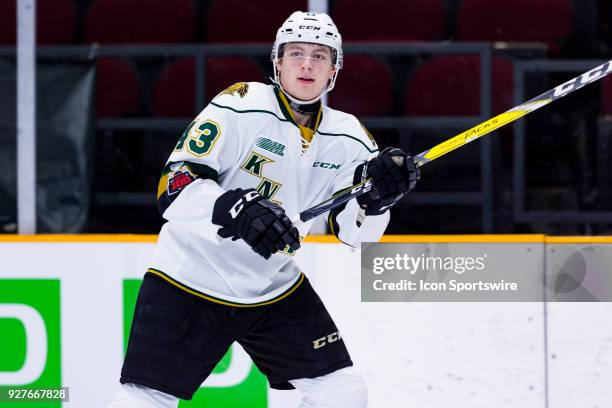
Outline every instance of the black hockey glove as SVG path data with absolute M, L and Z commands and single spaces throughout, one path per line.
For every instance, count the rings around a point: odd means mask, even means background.
M 360 206 L 365 209 L 366 215 L 379 215 L 394 205 L 408 192 L 414 189 L 420 177 L 420 172 L 418 167 L 412 157 L 401 149 L 389 147 L 380 152 L 378 156 L 371 160 L 358 166 L 356 169 L 354 177 L 354 184 L 360 183 L 368 178 L 372 178 L 373 185 L 370 191 L 357 197 L 357 201 Z
M 212 222 L 223 227 L 218 230 L 218 235 L 224 238 L 230 237 L 234 240 L 241 238 L 257 253 L 266 259 L 279 250 L 283 250 L 288 245 L 291 249 L 296 250 L 300 248 L 299 233 L 286 215 L 283 208 L 266 199 L 253 189 L 244 190 L 239 188 L 234 190 L 230 190 L 223 194 L 216 200 L 213 210 Z

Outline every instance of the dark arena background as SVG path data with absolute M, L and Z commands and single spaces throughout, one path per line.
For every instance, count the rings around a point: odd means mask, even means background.
M 188 123 L 219 92 L 237 81 L 267 81 L 271 74 L 270 49 L 276 28 L 292 10 L 308 10 L 307 1 L 178 1 L 46 0 L 38 3 L 37 41 L 39 48 L 39 129 L 53 125 L 40 116 L 58 115 L 58 97 L 74 78 L 69 69 L 95 68 L 95 83 L 84 85 L 80 111 L 65 112 L 65 121 L 76 115 L 84 124 L 68 140 L 58 135 L 65 122 L 48 131 L 38 147 L 39 189 L 48 195 L 40 205 L 38 232 L 156 233 L 161 225 L 154 199 L 160 172 L 168 155 Z M 337 0 L 324 4 L 343 35 L 346 60 L 328 105 L 357 115 L 382 147 L 394 145 L 416 154 L 468 128 L 564 82 L 606 60 L 610 55 L 612 7 L 605 1 L 539 0 L 535 1 L 435 0 L 369 2 Z M 422 180 L 417 190 L 395 207 L 388 233 L 502 233 L 609 234 L 612 216 L 609 115 L 612 111 L 612 78 L 606 78 L 424 168 Z M 17 209 L 14 92 L 16 24 L 15 1 L 2 1 L 0 32 L 2 75 L 2 177 L 0 181 L 0 223 L 5 233 L 16 232 Z M 54 163 L 62 158 L 71 162 L 62 168 Z M 78 184 L 78 191 L 66 187 Z
M 242 80 L 272 83 L 270 52 L 278 28 L 294 10 L 328 12 L 342 36 L 345 61 L 333 90 L 324 98 L 327 106 L 356 115 L 382 149 L 394 145 L 416 155 L 595 68 L 612 58 L 612 0 L 0 0 L 0 314 L 0 407 L 19 406 L 3 396 L 12 387 L 70 387 L 72 404 L 48 401 L 46 407 L 105 407 L 114 395 L 140 281 L 154 251 L 157 235 L 165 221 L 157 209 L 158 182 L 166 160 L 195 116 L 221 91 Z M 544 289 L 576 295 L 551 305 L 545 299 L 452 303 L 448 300 L 376 303 L 363 298 L 365 266 L 358 249 L 347 248 L 334 238 L 324 216 L 318 218 L 296 259 L 330 309 L 370 387 L 370 407 L 604 408 L 612 405 L 612 330 L 609 305 L 612 286 L 612 75 L 602 77 L 424 166 L 417 187 L 391 209 L 391 220 L 382 241 L 406 244 L 417 257 L 435 253 L 454 256 L 466 249 L 500 267 L 497 273 L 531 271 Z M 213 381 L 180 407 L 271 408 L 299 406 L 298 392 L 274 392 L 243 350 L 235 347 L 215 369 Z

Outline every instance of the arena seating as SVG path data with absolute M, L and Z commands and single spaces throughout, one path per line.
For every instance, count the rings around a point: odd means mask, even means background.
M 444 36 L 444 8 L 441 0 L 416 0 L 408 2 L 389 1 L 381 0 L 374 8 L 368 0 L 337 0 L 334 5 L 332 17 L 342 33 L 344 42 L 393 41 L 436 41 Z M 330 105 L 357 115 L 380 115 L 388 113 L 391 108 L 393 95 L 392 75 L 389 68 L 383 60 L 364 55 L 354 56 L 349 55 L 345 59 L 345 67 L 342 71 L 335 90 L 330 94 Z
M 407 83 L 405 97 L 405 114 L 413 116 L 478 116 L 480 111 L 480 58 L 476 56 L 444 56 L 432 58 L 417 68 Z M 493 57 L 492 85 L 493 89 L 493 113 L 500 113 L 512 107 L 513 103 L 513 73 L 511 60 L 500 57 Z
M 601 107 L 600 114 L 603 116 L 608 116 L 612 115 L 612 76 L 607 76 L 601 80 Z
M 191 117 L 197 113 L 194 106 L 195 100 L 195 81 L 196 71 L 195 58 L 183 58 L 172 63 L 163 69 L 158 78 L 154 88 L 152 112 L 155 116 L 166 117 Z M 258 66 L 253 60 L 243 57 L 208 57 L 206 64 L 206 102 L 210 101 L 215 95 L 227 87 L 237 82 L 244 81 L 255 81 L 264 82 L 264 77 Z M 203 106 L 196 109 L 204 109 Z
M 194 42 L 196 30 L 196 10 L 194 0 L 152 1 L 145 0 L 127 0 L 131 6 L 126 8 L 126 0 L 95 0 L 89 7 L 86 18 L 86 31 L 85 35 L 87 43 L 118 43 L 157 44 L 187 42 Z
M 547 44 L 551 53 L 555 54 L 559 51 L 565 39 L 571 34 L 572 26 L 572 9 L 570 0 L 511 0 L 501 1 L 479 0 L 462 0 L 458 15 L 458 24 L 457 41 L 543 42 Z
M 215 43 L 258 42 L 271 43 L 275 37 L 276 31 L 280 25 L 293 11 L 300 10 L 304 11 L 308 10 L 308 2 L 304 0 L 252 0 L 248 1 L 240 0 L 214 0 L 211 4 L 206 17 L 205 32 L 205 41 Z
M 366 55 L 346 55 L 344 61 L 344 67 L 341 71 L 334 90 L 329 95 L 329 106 L 360 116 L 381 115 L 388 113 L 391 108 L 392 96 L 392 79 L 390 71 L 387 65 L 379 59 Z
M 49 45 L 68 44 L 73 42 L 75 33 L 75 8 L 72 0 L 49 0 L 45 1 L 37 1 L 36 8 L 37 6 L 37 43 L 40 45 Z M 16 6 L 17 0 L 0 1 L 0 45 L 11 45 L 16 43 Z
M 127 62 L 121 59 L 113 58 L 103 58 L 97 61 L 96 96 L 96 111 L 98 117 L 118 117 L 134 115 L 138 111 L 140 95 L 140 86 L 136 72 L 132 66 Z
M 441 39 L 444 33 L 444 9 L 442 0 L 417 0 L 405 1 L 383 0 L 377 1 L 375 7 L 370 0 L 336 0 L 334 6 L 332 16 L 345 41 L 432 41 Z

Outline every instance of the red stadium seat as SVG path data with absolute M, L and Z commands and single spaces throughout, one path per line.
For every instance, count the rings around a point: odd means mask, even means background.
M 191 42 L 195 41 L 196 27 L 196 8 L 193 0 L 164 0 L 160 1 L 138 0 L 96 0 L 90 6 L 86 20 L 86 41 L 90 43 L 94 42 L 105 43 L 170 43 Z
M 344 60 L 344 68 L 340 71 L 335 88 L 329 95 L 330 106 L 358 116 L 381 115 L 389 112 L 392 102 L 392 82 L 390 70 L 385 63 L 372 57 L 364 55 L 347 55 Z
M 480 58 L 476 56 L 446 56 L 433 58 L 416 69 L 407 84 L 405 99 L 405 114 L 412 116 L 478 116 L 480 112 Z M 513 70 L 512 61 L 496 56 L 493 60 L 492 86 L 493 94 L 493 113 L 501 113 L 513 106 Z
M 155 116 L 166 117 L 192 117 L 195 113 L 195 62 L 194 58 L 184 58 L 169 65 L 162 71 L 155 85 L 152 110 Z M 243 57 L 208 57 L 206 65 L 206 101 L 209 101 L 221 91 L 234 83 L 243 81 L 247 82 L 252 81 L 265 82 L 265 79 L 258 66 L 253 60 Z M 198 110 L 204 108 L 198 106 Z
M 206 41 L 211 42 L 258 42 L 273 43 L 277 30 L 286 18 L 295 10 L 308 11 L 308 0 L 214 0 L 210 6 L 206 20 Z
M 140 87 L 136 72 L 129 63 L 120 59 L 112 58 L 104 58 L 97 61 L 96 96 L 96 105 L 97 117 L 118 117 L 132 115 L 138 111 L 140 94 Z
M 72 0 L 47 0 L 36 2 L 37 28 L 37 43 L 41 45 L 64 44 L 73 42 L 75 30 L 75 8 Z M 0 44 L 12 45 L 16 43 L 16 5 L 18 0 L 5 0 L 0 2 Z
M 459 11 L 458 22 L 458 40 L 465 41 L 533 42 L 545 42 L 553 53 L 558 51 L 563 40 L 570 35 L 572 28 L 572 13 L 571 0 L 510 0 L 502 1 L 480 0 L 463 0 Z
M 444 9 L 442 0 L 414 0 L 406 1 L 384 0 L 373 3 L 369 0 L 336 0 L 332 16 L 344 40 L 351 41 L 428 41 L 440 39 L 444 33 Z
M 612 77 L 608 76 L 602 79 L 601 88 L 601 112 L 600 110 L 601 115 L 612 115 Z

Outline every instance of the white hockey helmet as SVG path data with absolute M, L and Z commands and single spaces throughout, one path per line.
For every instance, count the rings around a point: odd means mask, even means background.
M 274 82 L 282 89 L 278 73 L 277 66 L 278 59 L 282 57 L 283 46 L 288 43 L 293 42 L 301 42 L 318 44 L 330 47 L 332 51 L 332 62 L 336 69 L 325 90 L 315 98 L 308 101 L 299 100 L 292 97 L 286 92 L 285 93 L 289 99 L 298 104 L 306 104 L 315 102 L 324 94 L 330 91 L 334 88 L 336 79 L 343 62 L 342 39 L 340 34 L 336 26 L 328 15 L 324 13 L 314 13 L 295 11 L 281 26 L 277 32 L 271 55 L 271 59 L 273 63 L 274 77 Z

